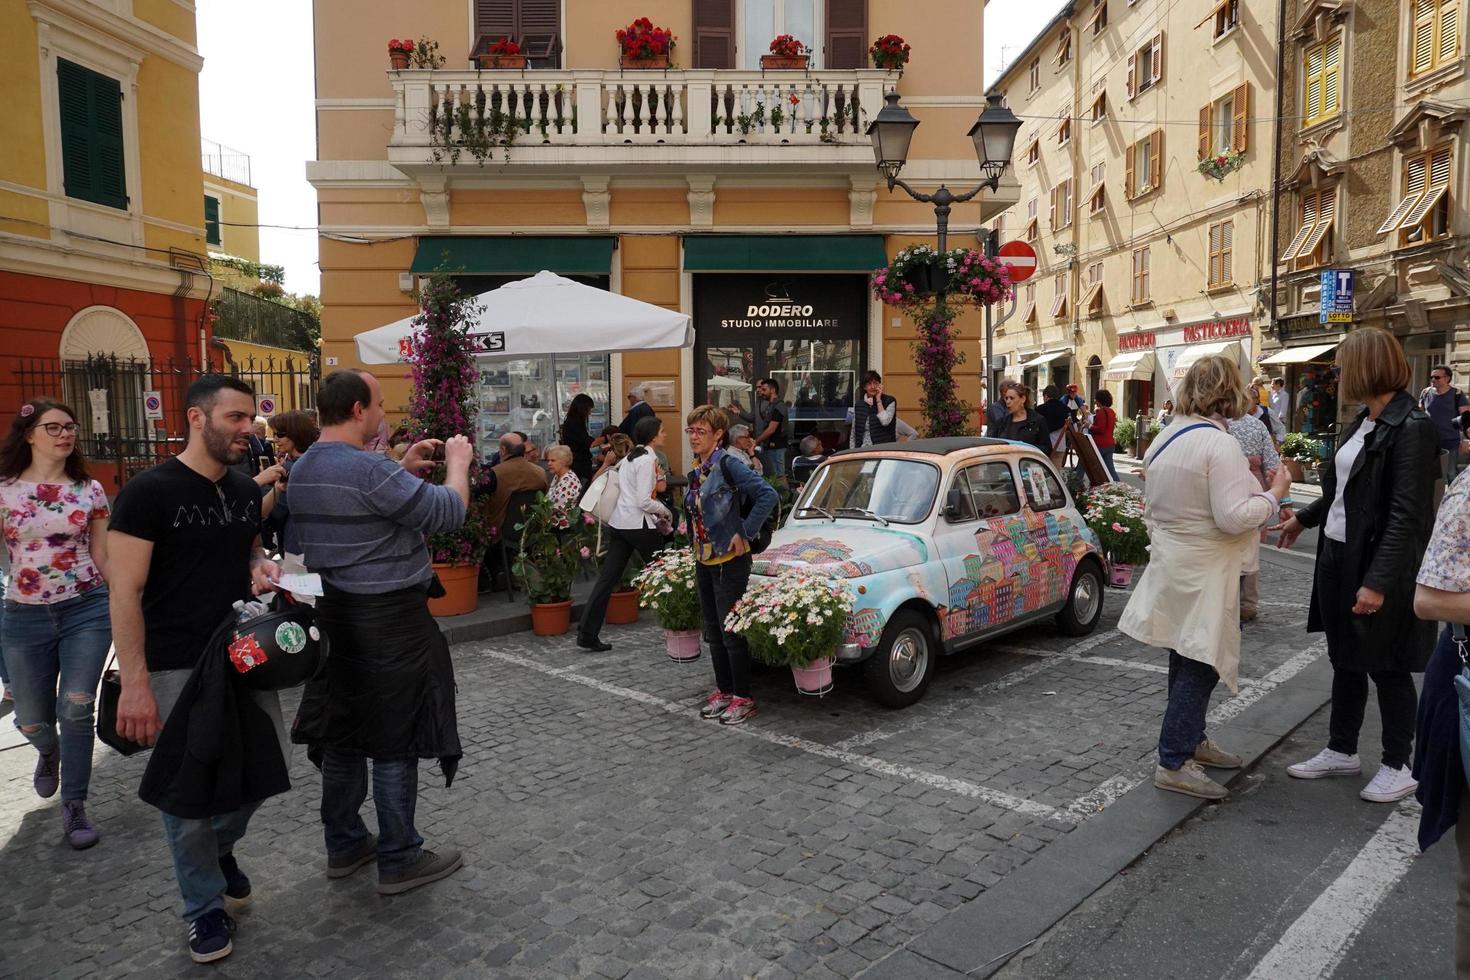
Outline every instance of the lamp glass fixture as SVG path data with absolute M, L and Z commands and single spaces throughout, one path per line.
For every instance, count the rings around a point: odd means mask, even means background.
M 1016 138 L 1023 123 L 1002 102 L 1002 98 L 998 92 L 987 95 L 987 105 L 969 132 L 982 170 L 988 177 L 999 177 L 1012 161 Z
M 885 105 L 876 116 L 867 131 L 873 146 L 878 168 L 890 181 L 894 180 L 906 161 L 914 131 L 920 123 L 899 102 L 899 96 L 896 90 L 891 90 L 885 97 Z

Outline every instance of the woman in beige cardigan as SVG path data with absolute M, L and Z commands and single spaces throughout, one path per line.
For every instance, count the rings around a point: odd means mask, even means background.
M 1238 366 L 1228 358 L 1213 354 L 1194 363 L 1175 392 L 1177 408 L 1172 423 L 1158 434 L 1145 461 L 1145 519 L 1151 537 L 1150 560 L 1120 622 L 1120 631 L 1147 644 L 1169 650 L 1168 700 L 1162 723 L 1155 786 L 1202 799 L 1223 799 L 1229 791 L 1206 775 L 1202 767 L 1238 768 L 1242 761 L 1205 737 L 1205 718 L 1211 694 L 1220 679 L 1236 691 L 1240 644 L 1239 583 L 1241 568 L 1262 527 L 1274 521 L 1290 488 L 1290 475 L 1282 466 L 1268 491 L 1262 491 L 1225 420 L 1246 414 L 1250 404 Z

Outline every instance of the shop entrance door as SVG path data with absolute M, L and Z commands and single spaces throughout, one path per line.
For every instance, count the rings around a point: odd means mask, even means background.
M 808 434 L 816 434 L 829 451 L 843 445 L 849 413 L 855 404 L 859 367 L 858 342 L 851 339 L 821 340 L 791 337 L 767 339 L 765 354 L 765 377 L 770 377 L 778 383 L 791 423 L 788 435 L 793 444 Z

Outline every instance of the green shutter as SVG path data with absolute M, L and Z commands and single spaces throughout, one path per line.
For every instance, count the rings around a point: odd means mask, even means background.
M 58 58 L 58 83 L 65 192 L 67 196 L 125 210 L 128 206 L 125 180 L 121 86 L 117 80 Z
M 222 245 L 220 221 L 220 204 L 219 200 L 207 194 L 204 198 L 204 207 L 206 238 L 207 243 L 211 245 Z

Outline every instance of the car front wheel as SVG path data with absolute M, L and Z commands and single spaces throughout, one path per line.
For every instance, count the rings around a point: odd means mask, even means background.
M 932 678 L 936 654 L 934 632 L 929 620 L 914 609 L 904 609 L 895 613 L 884 630 L 878 649 L 864 666 L 868 687 L 877 701 L 889 708 L 903 708 L 922 699 Z
M 1092 632 L 1101 617 L 1103 605 L 1104 585 L 1101 568 L 1094 561 L 1087 561 L 1076 568 L 1069 590 L 1065 606 L 1057 615 L 1058 626 L 1063 633 L 1070 636 L 1081 636 Z

